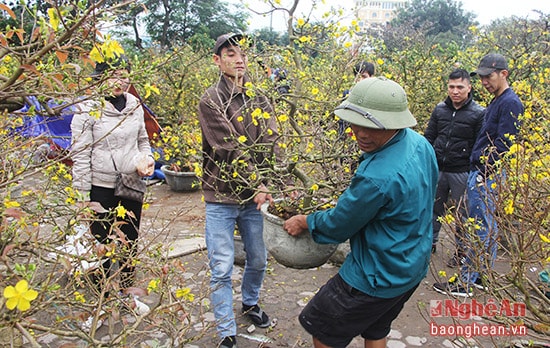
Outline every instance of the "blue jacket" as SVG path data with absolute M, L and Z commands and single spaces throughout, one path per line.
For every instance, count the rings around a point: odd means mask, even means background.
M 470 170 L 478 170 L 485 174 L 485 163 L 492 164 L 504 153 L 507 152 L 511 144 L 510 140 L 508 140 L 507 135 L 513 135 L 517 134 L 519 125 L 518 116 L 524 113 L 524 108 L 519 98 L 511 88 L 508 88 L 498 97 L 492 100 L 486 110 L 485 119 L 472 151 L 470 158 Z
M 403 129 L 382 148 L 372 153 L 364 153 L 350 185 L 339 198 L 336 206 L 331 209 L 310 214 L 307 218 L 309 230 L 314 240 L 319 243 L 340 243 L 350 239 L 351 250 L 339 271 L 340 275 L 348 284 L 361 291 L 375 297 L 388 298 L 399 296 L 417 285 L 426 274 L 431 253 L 432 233 L 432 212 L 438 176 L 438 168 L 433 148 L 424 137 L 410 129 Z

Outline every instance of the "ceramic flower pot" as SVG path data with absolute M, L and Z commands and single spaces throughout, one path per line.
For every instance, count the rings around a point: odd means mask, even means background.
M 267 211 L 268 203 L 262 206 L 261 211 L 264 218 L 264 239 L 267 249 L 277 262 L 288 267 L 298 269 L 303 269 L 317 267 L 323 265 L 331 256 L 337 248 L 338 244 L 319 244 L 314 241 L 309 233 L 305 232 L 297 237 L 291 236 L 283 229 L 283 224 L 284 220 L 278 216 L 272 214 Z
M 235 235 L 234 238 L 234 264 L 236 265 L 243 266 L 244 268 L 246 261 L 246 253 L 244 249 L 244 244 L 240 235 Z
M 169 186 L 171 190 L 179 192 L 188 191 L 197 191 L 200 187 L 200 181 L 195 172 L 182 172 L 170 170 L 168 165 L 162 165 L 161 170 L 165 176 L 166 182 Z

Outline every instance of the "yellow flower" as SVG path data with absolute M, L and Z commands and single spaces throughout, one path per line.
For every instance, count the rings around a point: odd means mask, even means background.
M 48 16 L 49 18 L 49 22 L 54 31 L 57 31 L 58 28 L 60 23 L 60 20 L 56 11 L 55 8 L 49 8 L 47 11 Z
M 252 117 L 254 118 L 259 117 L 262 113 L 262 109 L 258 108 L 256 108 L 251 114 Z
M 190 288 L 184 288 L 182 289 L 178 289 L 175 294 L 176 298 L 182 298 L 188 301 L 192 302 L 194 299 L 194 294 L 192 294 Z
M 443 270 L 442 270 L 438 272 L 439 276 L 441 277 L 445 277 L 447 276 L 445 271 Z
M 319 89 L 315 87 L 314 87 L 311 92 L 313 95 L 317 95 L 319 93 Z
M 105 60 L 109 59 L 113 59 L 120 56 L 124 54 L 124 50 L 120 44 L 116 40 L 112 40 L 109 36 L 107 36 L 105 42 L 99 45 L 95 45 L 92 49 L 89 54 L 90 58 L 97 63 L 105 62 Z
M 352 43 L 348 41 L 349 42 L 345 42 L 344 45 L 345 48 L 350 48 L 352 45 Z
M 127 212 L 125 208 L 123 206 L 119 205 L 115 208 L 116 214 L 116 216 L 121 218 L 125 218 Z
M 514 210 L 514 201 L 512 200 L 508 200 L 504 209 L 505 213 L 505 214 L 509 215 L 513 214 Z
M 92 60 L 98 63 L 104 62 L 104 59 L 99 49 L 95 46 L 94 46 L 90 52 L 89 55 Z
M 317 184 L 313 184 L 310 189 L 312 190 L 310 191 L 316 191 L 320 188 L 319 187 Z
M 102 47 L 103 50 L 106 58 L 112 59 L 120 56 L 124 54 L 124 50 L 120 44 L 115 40 L 113 40 L 108 37 Z
M 84 296 L 84 295 L 77 291 L 76 291 L 73 293 L 76 301 L 81 303 L 85 303 L 86 301 L 85 297 Z
M 455 282 L 457 279 L 457 275 L 455 274 L 451 277 L 450 277 L 448 281 L 451 283 Z
M 378 65 L 383 65 L 384 63 L 384 61 L 380 58 L 378 58 L 376 62 L 377 62 Z
M 288 120 L 288 116 L 285 114 L 283 114 L 279 116 L 278 119 L 281 122 L 286 122 Z
M 20 207 L 20 204 L 16 201 L 4 200 L 4 204 L 5 208 L 11 208 Z
M 238 141 L 241 143 L 245 143 L 247 141 L 247 137 L 243 135 L 242 135 L 238 137 Z
M 149 293 L 157 289 L 160 282 L 160 280 L 158 279 L 152 279 L 149 283 L 147 287 L 147 289 Z
M 243 116 L 238 116 L 237 119 L 238 122 L 243 122 L 244 119 Z
M 550 243 L 550 238 L 549 238 L 546 236 L 540 233 L 539 234 L 539 235 L 542 241 L 546 243 Z
M 446 214 L 444 218 L 444 220 L 447 224 L 451 224 L 455 222 L 455 219 L 453 215 L 451 214 Z
M 27 311 L 30 307 L 30 302 L 38 297 L 38 292 L 34 290 L 28 288 L 28 282 L 25 280 L 20 280 L 15 287 L 11 286 L 7 286 L 4 290 L 3 295 L 7 300 L 6 302 L 6 306 L 10 311 L 17 307 L 18 310 L 22 311 Z
M 155 86 L 151 85 L 148 83 L 147 82 L 144 86 L 144 88 L 146 92 L 144 98 L 146 99 L 150 96 L 152 92 L 158 95 L 160 95 L 160 90 Z
M 304 25 L 305 24 L 305 20 L 303 18 L 299 18 L 297 21 L 297 26 L 300 27 Z

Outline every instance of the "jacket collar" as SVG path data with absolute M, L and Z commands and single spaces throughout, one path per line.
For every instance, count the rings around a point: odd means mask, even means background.
M 455 108 L 452 101 L 448 95 L 444 101 L 447 106 L 448 106 L 453 110 L 459 110 Z M 471 92 L 468 95 L 466 102 L 464 103 L 460 109 L 462 109 L 472 102 L 473 98 L 473 96 Z

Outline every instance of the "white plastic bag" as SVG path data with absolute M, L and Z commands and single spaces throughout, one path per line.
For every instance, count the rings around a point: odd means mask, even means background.
M 73 266 L 71 273 L 78 270 L 82 272 L 86 272 L 99 267 L 100 262 L 94 252 L 94 248 L 97 243 L 96 241 L 90 241 L 91 236 L 88 232 L 90 227 L 86 224 L 82 223 L 74 226 L 74 230 L 75 234 L 66 236 L 66 243 L 55 248 L 57 252 L 51 252 L 47 255 L 50 259 L 55 260 L 59 257 L 69 258 L 69 260 Z

